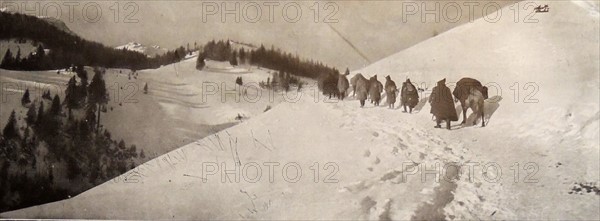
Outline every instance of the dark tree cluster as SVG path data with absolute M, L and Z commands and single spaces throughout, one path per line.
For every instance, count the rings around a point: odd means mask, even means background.
M 29 104 L 28 110 L 25 116 L 19 116 L 13 111 L 0 136 L 0 212 L 26 207 L 68 198 L 119 175 L 136 166 L 139 158 L 145 158 L 143 151 L 138 153 L 136 145 L 127 146 L 123 140 L 116 140 L 112 138 L 110 132 L 100 127 L 101 106 L 106 104 L 108 97 L 103 77 L 104 73 L 101 69 L 95 69 L 91 82 L 87 85 L 82 77 L 87 75 L 83 68 L 77 68 L 81 77 L 73 77 L 69 82 L 66 92 L 65 100 L 61 102 L 60 96 L 55 95 L 51 101 L 44 99 Z M 21 117 L 26 121 L 21 126 L 17 119 Z M 68 182 L 69 186 L 59 186 L 58 182 L 63 183 Z
M 163 65 L 170 64 L 182 60 L 185 56 L 186 52 L 183 46 L 177 49 L 156 57 L 150 58 L 141 53 L 122 49 L 116 49 L 105 46 L 99 43 L 86 40 L 71 33 L 68 33 L 45 21 L 36 17 L 17 13 L 10 13 L 0 12 L 0 39 L 29 39 L 38 45 L 36 51 L 28 55 L 21 55 L 20 51 L 14 52 L 6 50 L 4 59 L 0 64 L 0 68 L 14 70 L 39 70 L 62 69 L 70 67 L 74 64 L 78 64 L 88 66 L 100 66 L 110 68 L 119 68 L 138 69 L 157 68 Z M 45 49 L 49 49 L 47 53 Z
M 335 69 L 314 61 L 301 59 L 297 56 L 282 51 L 273 47 L 267 49 L 262 45 L 256 49 L 247 50 L 243 48 L 235 49 L 230 45 L 229 41 L 214 41 L 214 40 L 207 43 L 202 49 L 202 53 L 198 56 L 197 65 L 197 69 L 200 70 L 205 66 L 204 60 L 209 59 L 219 61 L 228 61 L 233 65 L 243 64 L 248 63 L 262 67 L 287 73 L 297 76 L 307 77 L 315 79 L 324 73 L 331 73 L 336 71 Z
M 296 85 L 298 91 L 300 91 L 301 90 L 304 83 L 297 77 L 291 75 L 291 74 L 281 71 L 277 72 L 272 73 L 272 78 L 268 78 L 266 83 L 264 82 L 260 82 L 259 85 L 262 88 L 267 89 L 278 90 L 289 91 L 292 85 Z
M 297 56 L 295 56 L 290 53 L 286 53 L 272 47 L 268 50 L 262 45 L 257 49 L 251 50 L 249 54 L 249 60 L 251 64 L 256 65 L 270 69 L 284 72 L 292 75 L 306 77 L 315 79 L 322 73 L 328 73 L 333 72 L 336 70 L 321 63 L 310 60 L 305 60 L 301 59 Z
M 229 41 L 225 41 L 221 40 L 217 42 L 213 40 L 206 43 L 206 44 L 203 48 L 203 53 L 206 59 L 207 58 L 212 60 L 221 61 L 230 61 L 234 50 L 230 44 Z

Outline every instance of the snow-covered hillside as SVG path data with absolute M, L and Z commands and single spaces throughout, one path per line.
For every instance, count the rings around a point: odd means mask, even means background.
M 474 23 L 461 26 L 373 64 L 354 73 L 390 75 L 395 79 L 404 79 L 408 77 L 414 82 L 419 82 L 422 88 L 432 88 L 439 79 L 446 78 L 450 85 L 463 77 L 473 77 L 490 87 L 490 97 L 501 96 L 500 111 L 494 114 L 492 125 L 505 126 L 504 130 L 518 129 L 520 137 L 545 137 L 551 134 L 562 136 L 568 134 L 585 138 L 591 147 L 598 147 L 598 129 L 599 53 L 599 26 L 596 8 L 578 7 L 584 3 L 577 2 L 552 2 L 550 13 L 537 13 L 532 19 L 539 20 L 533 23 L 515 22 L 512 9 L 504 7 L 502 20 L 494 23 L 481 19 Z M 531 12 L 520 10 L 521 15 Z
M 153 57 L 167 53 L 167 49 L 161 48 L 162 47 L 156 45 L 148 46 L 135 42 L 129 42 L 127 44 L 115 47 L 117 49 L 126 49 L 126 50 L 138 52 L 146 55 L 149 57 Z
M 453 125 L 453 130 L 434 129 L 428 104 L 422 105 L 412 114 L 370 105 L 360 109 L 357 100 L 335 101 L 325 100 L 311 87 L 307 87 L 298 99 L 282 103 L 271 110 L 218 133 L 189 144 L 137 167 L 120 177 L 67 200 L 1 214 L 0 217 L 56 218 L 161 219 L 279 219 L 315 219 L 446 220 L 600 219 L 599 176 L 599 91 L 599 20 L 588 9 L 567 1 L 539 2 L 551 6 L 550 12 L 536 15 L 537 23 L 514 22 L 510 8 L 503 8 L 503 18 L 494 24 L 480 19 L 442 34 L 354 73 L 389 75 L 399 84 L 406 76 L 430 89 L 437 80 L 444 78 L 453 83 L 466 76 L 478 79 L 490 87 L 490 96 L 500 103 L 486 102 L 489 123 L 486 127 Z M 193 116 L 185 113 L 192 108 L 173 108 L 177 116 Z M 194 87 L 183 84 L 180 93 L 193 93 Z M 199 75 L 191 75 L 175 85 L 191 82 Z M 178 76 L 176 64 L 170 74 Z M 459 172 L 449 165 L 462 165 Z M 150 74 L 149 79 L 164 80 Z M 426 100 L 427 91 L 420 95 Z M 236 164 L 241 166 L 238 171 L 234 170 Z
M 207 67 L 231 67 L 216 71 L 205 70 L 199 71 L 195 69 L 196 53 L 181 62 L 164 66 L 158 69 L 140 70 L 134 78 L 130 70 L 118 69 L 108 69 L 105 78 L 110 100 L 107 105 L 108 112 L 102 114 L 102 124 L 117 138 L 144 149 L 148 156 L 156 157 L 181 146 L 209 135 L 240 122 L 239 115 L 245 120 L 261 114 L 269 106 L 274 107 L 283 100 L 281 93 L 273 93 L 271 99 L 252 100 L 257 92 L 268 98 L 270 94 L 267 90 L 257 90 L 259 81 L 266 81 L 271 75 L 269 69 L 259 69 L 254 66 L 242 66 L 232 67 L 226 62 L 207 61 Z M 59 75 L 56 71 L 10 71 L 0 69 L 0 82 L 4 83 L 1 93 L 4 100 L 0 109 L 0 127 L 3 128 L 12 110 L 16 110 L 22 126 L 27 109 L 20 104 L 20 100 L 25 90 L 29 88 L 32 94 L 32 99 L 41 99 L 42 88 L 51 91 L 52 95 L 58 93 L 64 99 L 65 85 L 74 73 L 61 71 Z M 242 77 L 244 83 L 250 86 L 246 95 L 241 94 L 236 97 L 233 92 L 224 92 L 222 85 L 233 91 L 236 77 Z M 203 101 L 203 90 L 210 90 L 209 93 Z M 143 87 L 148 84 L 148 94 L 144 94 Z M 90 68 L 88 74 L 90 78 L 94 75 Z M 222 98 L 222 91 L 227 97 Z

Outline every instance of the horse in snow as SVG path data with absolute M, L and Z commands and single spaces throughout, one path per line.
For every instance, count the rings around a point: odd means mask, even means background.
M 346 97 L 347 91 L 349 87 L 349 82 L 347 78 L 347 77 L 349 74 L 348 72 L 344 74 L 340 74 L 338 77 L 338 84 L 337 84 L 339 95 L 338 93 L 338 97 L 341 101 L 342 100 Z
M 457 82 L 456 86 L 452 94 L 453 94 L 456 100 L 460 101 L 463 112 L 463 120 L 461 124 L 465 124 L 467 117 L 466 115 L 467 109 L 471 108 L 476 116 L 475 121 L 480 117 L 482 121 L 482 127 L 485 127 L 484 110 L 484 102 L 488 97 L 488 88 L 484 86 L 477 80 L 470 78 L 463 78 Z M 476 122 L 473 123 L 476 124 Z

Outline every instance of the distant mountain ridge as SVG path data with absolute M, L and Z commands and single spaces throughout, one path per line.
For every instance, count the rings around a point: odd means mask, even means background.
M 36 16 L 39 18 L 45 21 L 63 31 L 69 34 L 76 35 L 72 30 L 70 30 L 66 23 L 61 20 L 52 17 Z
M 146 46 L 140 43 L 136 42 L 129 42 L 127 44 L 115 47 L 115 49 L 126 49 L 126 50 L 138 52 L 144 54 L 149 57 L 155 57 L 159 55 L 165 54 L 168 50 L 159 46 L 155 45 L 150 46 Z
M 47 22 L 48 23 L 69 34 L 76 35 L 66 24 L 66 23 L 59 19 L 53 17 L 45 16 L 35 16 L 38 18 Z M 4 8 L 0 8 L 0 12 L 14 14 L 18 12 L 11 11 L 6 7 L 2 7 Z
M 49 53 L 36 60 L 29 59 L 24 63 L 20 61 L 14 64 L 4 66 L 3 69 L 20 70 L 50 70 L 66 68 L 75 64 L 87 66 L 100 66 L 112 68 L 126 68 L 141 69 L 154 68 L 177 60 L 175 56 L 162 58 L 149 58 L 144 54 L 138 52 L 118 50 L 104 45 L 100 43 L 87 40 L 69 31 L 62 22 L 48 22 L 54 19 L 43 18 L 17 13 L 7 12 L 4 9 L 0 14 L 0 40 L 17 39 L 26 39 L 43 44 L 43 49 L 50 49 Z M 14 54 L 7 51 L 5 54 Z

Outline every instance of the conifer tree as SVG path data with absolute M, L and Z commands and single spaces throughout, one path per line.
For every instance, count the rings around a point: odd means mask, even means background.
M 238 65 L 237 56 L 237 52 L 235 51 L 233 51 L 232 55 L 230 57 L 229 62 L 232 66 L 236 66 Z
M 95 106 L 91 105 L 89 105 L 86 111 L 85 120 L 88 123 L 86 124 L 81 124 L 84 125 L 87 127 L 88 131 L 91 129 L 96 127 L 96 117 L 95 110 L 96 110 Z M 82 134 L 84 134 L 83 131 Z
M 78 95 L 77 97 L 78 93 L 75 76 L 74 76 L 69 80 L 65 94 L 65 101 L 64 101 L 70 113 L 72 109 L 74 109 L 78 108 L 79 99 Z
M 7 49 L 7 50 L 1 63 L 0 64 L 0 68 L 8 69 L 12 68 L 13 62 L 13 56 L 11 51 L 9 50 L 11 49 Z
M 196 64 L 196 69 L 198 70 L 202 70 L 205 66 L 205 55 L 202 53 L 198 55 L 198 58 Z
M 94 77 L 93 77 L 88 89 L 89 91 L 88 99 L 88 103 L 92 106 L 96 106 L 97 108 L 96 132 L 98 132 L 100 124 L 102 106 L 108 102 L 108 95 L 106 89 L 105 82 L 103 78 L 103 71 L 96 68 Z
M 244 48 L 240 48 L 239 51 L 239 58 L 242 63 L 246 63 L 246 50 L 245 52 Z
M 61 110 L 60 99 L 58 95 L 55 95 L 52 101 L 50 112 L 51 115 L 54 116 L 58 116 L 61 112 Z
M 22 105 L 27 105 L 27 104 L 31 103 L 30 94 L 28 89 L 27 88 L 21 100 Z
M 26 122 L 28 125 L 28 127 L 33 126 L 37 120 L 37 112 L 35 103 L 29 107 L 26 118 Z
M 18 133 L 16 117 L 16 114 L 14 110 L 13 110 L 4 129 L 3 130 L 3 135 L 5 139 L 10 140 L 8 139 L 18 138 L 19 134 Z
M 21 61 L 21 52 L 20 47 L 19 47 L 16 54 L 14 59 L 13 62 L 14 62 L 14 66 L 18 66 Z
M 40 102 L 40 106 L 38 110 L 37 119 L 35 124 L 37 125 L 35 126 L 42 126 L 44 122 L 43 123 L 44 119 L 44 103 L 42 102 Z

